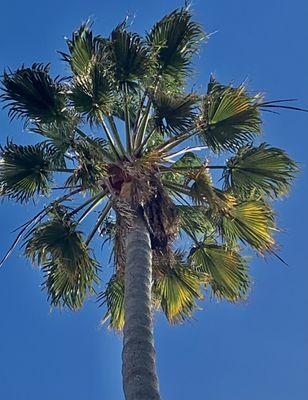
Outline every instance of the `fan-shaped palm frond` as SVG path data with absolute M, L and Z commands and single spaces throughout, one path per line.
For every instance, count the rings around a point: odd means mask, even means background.
M 90 123 L 98 123 L 102 121 L 103 115 L 110 113 L 114 100 L 112 86 L 104 71 L 102 70 L 98 64 L 94 64 L 91 68 L 89 75 L 85 76 L 77 77 L 70 96 L 73 105 L 76 111 L 85 116 Z
M 245 258 L 241 256 L 234 250 L 230 249 L 223 245 L 219 245 L 214 243 L 203 243 L 198 246 L 192 248 L 189 256 L 192 267 L 198 271 L 205 273 L 208 277 L 208 282 L 211 287 L 213 295 L 219 298 L 224 298 L 229 301 L 233 302 L 246 298 L 249 289 L 250 279 L 248 273 L 247 263 Z
M 65 184 L 68 187 L 74 187 L 80 185 L 83 190 L 89 189 L 93 192 L 101 190 L 102 181 L 107 175 L 107 165 L 105 155 L 106 151 L 108 155 L 108 147 L 106 141 L 102 139 L 93 139 L 89 137 L 85 140 L 82 138 L 74 142 L 74 148 L 78 162 L 78 166 L 75 170 L 72 175 L 69 176 Z
M 193 178 L 193 182 L 190 188 L 190 195 L 193 201 L 198 204 L 207 202 L 208 203 L 215 197 L 215 193 L 212 184 L 212 177 L 204 165 L 196 172 Z
M 47 123 L 37 123 L 31 128 L 31 132 L 37 133 L 47 138 L 46 143 L 49 143 L 54 149 L 53 164 L 59 168 L 66 168 L 66 161 L 65 159 L 67 151 L 72 148 L 74 144 L 75 136 L 75 129 L 78 121 L 75 115 L 71 115 L 67 120 L 59 122 Z
M 44 287 L 47 291 L 51 304 L 55 306 L 67 306 L 73 309 L 81 307 L 88 294 L 93 294 L 94 291 L 93 286 L 98 280 L 97 273 L 97 263 L 89 254 L 89 250 L 83 241 L 81 232 L 77 230 L 75 223 L 70 220 L 67 213 L 64 208 L 59 208 L 54 211 L 53 218 L 39 225 L 32 230 L 25 243 L 25 254 L 34 263 L 40 266 L 45 273 L 45 278 Z
M 223 212 L 228 212 L 230 208 L 234 206 L 236 202 L 236 198 L 229 192 L 220 190 L 212 185 L 212 178 L 207 169 L 205 165 L 195 173 L 195 175 L 193 178 L 193 183 L 190 188 L 190 192 L 189 194 L 193 201 L 197 204 L 205 204 L 209 206 L 209 211 L 213 217 L 219 215 Z
M 119 331 L 123 330 L 124 323 L 124 284 L 123 279 L 114 274 L 108 283 L 105 291 L 99 294 L 98 300 L 102 305 L 106 305 L 107 309 L 106 313 L 102 320 L 102 324 L 109 320 L 108 328 L 113 329 Z
M 161 307 L 169 322 L 173 324 L 182 322 L 191 317 L 193 312 L 197 307 L 196 301 L 202 298 L 201 286 L 204 281 L 204 275 L 191 268 L 183 261 L 182 256 L 178 251 L 175 255 L 175 264 L 171 266 L 161 264 L 159 268 L 160 272 L 159 276 L 154 282 L 153 289 L 153 293 L 156 305 Z
M 220 230 L 226 241 L 233 243 L 238 239 L 254 248 L 261 253 L 273 250 L 275 242 L 272 236 L 275 226 L 273 212 L 267 204 L 261 201 L 250 200 L 245 202 L 240 203 L 231 208 L 227 213 L 223 213 Z
M 85 191 L 94 187 L 97 182 L 96 179 L 96 167 L 89 163 L 77 167 L 74 171 L 67 179 L 65 182 L 65 187 L 70 188 L 79 187 L 79 186 Z
M 104 166 L 96 165 L 90 162 L 88 162 L 79 165 L 75 170 L 72 175 L 69 176 L 66 181 L 65 184 L 66 187 L 73 187 L 80 186 L 84 190 L 91 190 L 92 193 L 100 190 L 99 181 L 103 179 L 106 175 L 106 171 Z
M 32 120 L 43 123 L 48 123 L 65 119 L 66 98 L 63 85 L 61 85 L 59 79 L 53 80 L 49 74 L 49 65 L 37 64 L 33 64 L 31 68 L 22 67 L 14 72 L 5 72 L 2 81 L 3 85 L 1 98 L 6 103 L 5 108 L 9 108 L 9 115 L 12 119 L 16 117 L 21 117 L 26 118 L 26 121 Z
M 147 41 L 151 51 L 155 54 L 154 59 L 157 64 L 158 73 L 163 77 L 163 84 L 176 91 L 180 90 L 183 84 L 183 80 L 189 71 L 192 56 L 198 49 L 198 45 L 205 36 L 199 24 L 191 20 L 191 14 L 188 8 L 183 8 L 177 10 L 166 16 L 156 24 L 154 26 L 147 36 Z
M 129 89 L 134 89 L 137 83 L 136 82 L 141 80 L 146 74 L 148 70 L 148 51 L 144 44 L 142 39 L 138 34 L 129 32 L 127 31 L 125 21 L 112 32 L 110 37 L 111 57 L 113 64 L 114 74 L 116 81 L 120 88 L 124 88 L 125 84 Z
M 199 127 L 200 131 L 199 138 L 215 152 L 226 150 L 232 151 L 239 146 L 246 143 L 252 139 L 255 134 L 259 134 L 261 125 L 260 112 L 258 107 L 260 100 L 260 95 L 249 97 L 243 84 L 237 88 L 219 85 L 213 78 L 209 86 L 208 94 L 204 97 L 202 105 L 202 111 L 199 123 Z
M 191 237 L 197 240 L 198 236 L 209 236 L 214 232 L 214 228 L 208 216 L 208 206 L 202 205 L 178 205 L 177 208 L 179 212 L 180 224 L 181 229 L 185 232 Z
M 102 60 L 103 57 L 106 62 L 106 56 L 105 52 L 106 48 L 106 44 L 102 37 L 94 36 L 91 30 L 88 21 L 87 23 L 82 24 L 79 29 L 72 33 L 72 38 L 66 40 L 69 49 L 70 55 L 62 52 L 59 53 L 63 56 L 63 60 L 69 63 L 73 73 L 77 76 L 85 76 L 89 73 L 93 63 L 97 62 Z
M 198 96 L 192 93 L 187 95 L 177 95 L 167 94 L 163 92 L 159 92 L 154 99 L 155 116 L 154 116 L 156 124 L 162 132 L 168 135 L 175 135 L 180 134 L 189 129 L 193 129 L 196 116 L 196 109 L 199 100 Z
M 68 113 L 68 119 L 59 122 L 43 123 L 37 123 L 32 127 L 30 129 L 31 132 L 34 132 L 54 141 L 54 142 L 59 144 L 59 146 L 63 142 L 68 145 L 72 144 L 75 136 L 75 130 L 77 126 L 80 122 L 80 118 L 76 114 L 72 113 Z
M 0 180 L 1 194 L 20 202 L 27 202 L 36 194 L 46 195 L 49 189 L 49 185 L 52 179 L 51 174 L 52 163 L 51 163 L 54 153 L 54 148 L 49 146 L 45 143 L 33 145 L 23 146 L 8 142 L 5 147 L 0 147 Z
M 225 187 L 239 194 L 248 195 L 253 191 L 257 191 L 271 197 L 279 197 L 285 195 L 288 191 L 298 169 L 297 164 L 281 149 L 270 147 L 263 142 L 260 146 L 256 147 L 248 145 L 239 149 L 238 153 L 227 162 L 226 170 L 224 172 Z

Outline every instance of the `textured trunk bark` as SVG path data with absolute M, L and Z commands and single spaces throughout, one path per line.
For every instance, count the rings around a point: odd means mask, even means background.
M 124 391 L 126 400 L 160 400 L 157 373 L 156 373 L 152 315 L 151 296 L 152 264 L 152 258 L 150 237 L 142 217 L 137 215 L 135 221 L 134 227 L 128 232 L 126 240 L 125 294 L 124 301 L 125 318 L 122 359 L 122 370 Z

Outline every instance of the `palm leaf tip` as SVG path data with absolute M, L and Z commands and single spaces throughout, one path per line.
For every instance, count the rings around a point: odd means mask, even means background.
M 51 164 L 51 159 L 53 155 L 53 148 L 44 143 L 33 145 L 23 146 L 8 142 L 5 147 L 0 147 L 0 154 L 1 158 L 0 169 L 0 178 L 1 194 L 20 202 L 27 202 L 36 194 L 41 194 L 46 195 L 49 190 L 49 185 L 52 179 L 50 170 Z
M 226 150 L 231 150 L 252 140 L 255 135 L 261 133 L 261 121 L 259 108 L 260 98 L 260 94 L 253 97 L 249 96 L 246 91 L 244 85 L 234 88 L 230 86 L 224 86 L 211 79 L 207 95 L 203 99 L 201 116 L 199 121 L 200 139 L 206 143 L 214 152 L 218 152 Z
M 125 21 L 117 27 L 111 34 L 110 39 L 110 43 L 111 59 L 113 63 L 115 79 L 119 87 L 123 89 L 126 84 L 129 89 L 133 89 L 137 86 L 136 81 L 142 80 L 148 72 L 149 63 L 148 56 L 148 51 L 142 39 L 138 34 L 129 32 L 126 27 L 126 21 Z
M 66 99 L 63 86 L 58 79 L 54 80 L 49 76 L 49 65 L 37 64 L 33 64 L 31 68 L 22 67 L 14 72 L 4 72 L 2 83 L 2 92 L 1 99 L 6 103 L 5 108 L 9 108 L 9 115 L 11 119 L 21 117 L 26 119 L 26 121 L 33 121 L 47 123 L 59 120 L 63 120 L 65 116 L 64 110 L 66 106 Z
M 68 219 L 67 215 L 64 209 L 58 209 L 52 219 L 42 223 L 32 230 L 25 242 L 25 255 L 34 263 L 40 266 L 45 274 L 45 280 L 43 286 L 47 291 L 51 305 L 61 307 L 66 306 L 72 309 L 80 308 L 87 296 L 94 293 L 93 285 L 98 282 L 98 267 L 96 262 L 89 254 L 89 250 L 82 240 L 81 232 L 77 231 L 74 223 Z
M 198 271 L 205 273 L 208 277 L 207 282 L 210 285 L 213 296 L 219 299 L 223 298 L 229 301 L 234 302 L 246 299 L 250 285 L 250 278 L 248 274 L 247 260 L 234 250 L 223 245 L 219 245 L 215 243 L 202 243 L 198 246 L 194 246 L 189 255 L 192 267 Z
M 97 44 L 90 28 L 89 23 L 84 23 L 72 34 L 72 38 L 66 40 L 70 54 L 67 54 L 60 52 L 63 58 L 63 60 L 69 63 L 74 74 L 81 76 L 87 74 L 89 65 L 92 61 L 95 54 Z
M 273 198 L 283 196 L 287 194 L 298 170 L 298 165 L 281 149 L 270 147 L 263 142 L 260 146 L 254 147 L 247 145 L 239 149 L 238 153 L 227 162 L 227 167 L 224 174 L 225 187 L 230 189 L 239 194 L 247 195 L 254 190 Z

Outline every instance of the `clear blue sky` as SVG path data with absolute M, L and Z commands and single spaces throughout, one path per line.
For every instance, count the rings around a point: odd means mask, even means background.
M 281 255 L 290 265 L 286 267 L 273 258 L 265 261 L 258 257 L 252 262 L 254 288 L 247 304 L 235 306 L 224 303 L 204 303 L 204 312 L 197 313 L 195 320 L 184 326 L 170 328 L 162 317 L 156 318 L 155 326 L 158 367 L 163 400 L 205 399 L 210 400 L 301 400 L 308 396 L 308 292 L 307 237 L 308 209 L 307 205 L 308 183 L 307 175 L 308 115 L 286 111 L 279 116 L 267 115 L 264 126 L 266 142 L 286 148 L 297 161 L 302 162 L 302 172 L 290 197 L 277 203 L 278 218 L 285 233 L 280 235 Z M 123 400 L 121 381 L 121 337 L 97 325 L 103 311 L 93 301 L 89 301 L 81 312 L 50 313 L 45 294 L 40 291 L 41 274 L 15 252 L 0 273 L 0 399 L 9 400 Z M 195 17 L 204 25 L 207 32 L 218 31 L 210 40 L 199 57 L 197 83 L 206 86 L 210 72 L 215 72 L 218 79 L 224 82 L 250 80 L 250 89 L 266 91 L 268 99 L 298 97 L 302 105 L 308 107 L 308 4 L 306 0 L 263 0 L 255 1 L 233 0 L 194 0 Z M 111 0 L 44 0 L 1 0 L 0 70 L 7 66 L 14 68 L 24 63 L 52 61 L 55 74 L 64 70 L 55 51 L 65 49 L 63 38 L 88 17 L 94 17 L 96 33 L 107 34 L 128 13 L 136 16 L 134 28 L 142 33 L 164 14 L 182 4 L 177 1 Z M 13 237 L 9 232 L 23 222 L 34 211 L 32 206 L 23 207 L 5 203 L 1 206 L 0 250 L 3 254 Z M 9 124 L 5 112 L 0 112 L 1 144 L 10 136 L 22 143 L 27 140 L 18 123 Z

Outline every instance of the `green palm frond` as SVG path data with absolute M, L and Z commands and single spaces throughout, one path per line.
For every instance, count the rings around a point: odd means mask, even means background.
M 82 138 L 74 142 L 74 149 L 76 153 L 76 157 L 78 161 L 78 165 L 73 174 L 69 176 L 64 186 L 71 187 L 80 186 L 84 190 L 90 189 L 93 192 L 101 189 L 99 182 L 103 180 L 107 175 L 107 166 L 105 156 L 105 152 L 109 153 L 106 141 L 104 139 L 92 138 L 88 137 L 86 141 Z
M 101 322 L 104 323 L 109 320 L 108 328 L 113 329 L 119 331 L 123 330 L 124 323 L 124 284 L 123 279 L 114 274 L 108 283 L 105 291 L 99 294 L 98 299 L 102 306 L 106 304 L 107 310 Z
M 160 276 L 154 281 L 153 288 L 153 295 L 155 300 L 156 306 L 160 306 L 165 314 L 168 321 L 172 324 L 184 322 L 188 318 L 192 316 L 194 310 L 198 308 L 196 301 L 203 298 L 201 288 L 202 283 L 204 283 L 204 276 L 191 268 L 183 261 L 179 253 L 174 256 L 176 257 L 175 264 L 171 266 L 160 266 L 161 272 Z
M 198 96 L 192 93 L 187 95 L 174 95 L 160 92 L 155 96 L 154 101 L 155 114 L 154 116 L 156 124 L 162 132 L 168 135 L 175 135 L 180 134 L 189 129 L 193 129 L 196 116 L 196 110 L 199 100 Z
M 180 227 L 191 237 L 197 240 L 200 235 L 205 236 L 209 236 L 213 233 L 214 229 L 212 224 L 208 216 L 208 207 L 204 205 L 178 205 L 177 208 L 179 212 L 180 223 Z
M 198 246 L 192 248 L 189 257 L 193 268 L 200 272 L 205 273 L 208 277 L 208 282 L 211 288 L 212 294 L 218 298 L 224 298 L 229 301 L 233 302 L 244 299 L 247 297 L 250 284 L 250 279 L 248 273 L 248 269 L 246 259 L 233 249 L 230 249 L 223 245 L 219 245 L 214 243 L 203 243 Z
M 26 255 L 45 272 L 44 285 L 52 305 L 75 309 L 81 306 L 98 281 L 98 266 L 89 248 L 91 241 L 99 237 L 103 245 L 107 242 L 113 269 L 112 276 L 106 288 L 99 296 L 99 300 L 107 309 L 104 320 L 109 319 L 109 327 L 122 330 L 124 322 L 124 288 L 126 265 L 126 236 L 134 227 L 135 215 L 142 217 L 149 235 L 152 261 L 152 307 L 163 310 L 170 323 L 181 322 L 192 316 L 204 289 L 208 289 L 213 296 L 234 302 L 246 298 L 250 283 L 246 257 L 240 256 L 242 243 L 260 254 L 275 254 L 276 247 L 273 235 L 276 230 L 274 215 L 270 201 L 287 193 L 298 170 L 296 163 L 282 150 L 263 143 L 254 146 L 253 142 L 261 132 L 261 112 L 285 109 L 307 111 L 302 108 L 289 106 L 291 99 L 264 101 L 261 94 L 250 94 L 244 84 L 237 86 L 219 84 L 212 76 L 206 94 L 187 90 L 193 71 L 193 56 L 197 53 L 201 41 L 206 37 L 199 24 L 194 21 L 186 0 L 185 6 L 165 16 L 144 36 L 131 32 L 126 20 L 104 37 L 93 34 L 91 24 L 85 23 L 67 39 L 68 53 L 61 53 L 69 72 L 67 78 L 51 77 L 49 65 L 38 64 L 3 73 L 1 98 L 11 117 L 23 119 L 28 130 L 40 135 L 41 143 L 23 146 L 9 142 L 0 149 L 0 196 L 24 203 L 37 195 L 46 196 L 46 203 L 41 211 L 18 229 L 17 237 L 3 258 L 3 263 L 23 237 Z M 92 218 L 93 223 L 84 239 L 79 227 Z M 191 248 L 189 255 L 176 249 L 179 244 Z M 214 158 L 223 159 L 222 152 L 227 152 L 227 161 L 215 163 Z
M 36 194 L 46 195 L 49 190 L 49 185 L 52 179 L 51 172 L 52 165 L 51 161 L 54 155 L 54 148 L 49 146 L 45 143 L 33 145 L 23 146 L 8 142 L 5 147 L 0 147 L 0 180 L 1 194 L 20 202 L 27 202 Z
M 116 211 L 116 217 L 107 217 L 100 226 L 99 233 L 103 240 L 103 244 L 108 243 L 112 248 L 110 256 L 110 260 L 113 259 L 114 268 L 117 273 L 122 276 L 124 272 L 125 268 L 125 243 L 123 239 L 125 232 L 125 222 L 119 211 Z
M 72 38 L 66 40 L 70 53 L 68 54 L 61 52 L 59 53 L 63 56 L 63 60 L 69 63 L 73 73 L 77 76 L 84 76 L 88 74 L 93 62 L 100 58 L 102 52 L 104 47 L 99 37 L 94 37 L 92 32 L 88 23 L 84 23 L 72 34 Z
M 195 176 L 198 171 L 197 167 L 202 166 L 202 162 L 200 158 L 195 154 L 190 151 L 179 158 L 177 161 L 173 163 L 171 167 L 163 171 L 163 178 L 165 183 L 172 182 L 176 183 L 180 185 L 184 185 L 191 180 L 192 176 Z
M 90 162 L 86 162 L 79 165 L 75 170 L 72 175 L 68 177 L 65 183 L 65 186 L 75 188 L 73 187 L 80 186 L 84 190 L 91 190 L 91 193 L 98 191 L 100 191 L 99 182 L 102 179 L 106 176 L 106 170 L 104 165 L 97 165 Z
M 75 135 L 75 130 L 77 126 L 80 122 L 80 118 L 74 113 L 69 113 L 67 119 L 63 121 L 47 123 L 37 123 L 32 127 L 30 129 L 31 132 L 34 132 L 47 138 L 52 140 L 57 143 L 63 142 L 68 145 L 72 143 L 74 139 Z
M 260 146 L 256 147 L 249 145 L 242 147 L 235 156 L 228 160 L 226 169 L 224 172 L 225 187 L 230 189 L 236 193 L 247 195 L 252 191 L 257 191 L 273 198 L 282 196 L 288 193 L 291 184 L 298 170 L 297 164 L 281 149 L 270 147 L 263 142 Z
M 61 122 L 43 123 L 37 123 L 31 128 L 31 132 L 34 132 L 47 138 L 46 143 L 49 143 L 54 149 L 54 153 L 53 162 L 57 167 L 61 168 L 65 168 L 66 166 L 65 156 L 67 151 L 71 149 L 75 139 L 75 129 L 78 122 L 76 116 L 72 115 L 66 120 Z
M 193 178 L 193 182 L 190 188 L 190 195 L 193 201 L 198 204 L 207 202 L 208 204 L 215 195 L 213 188 L 212 182 L 212 178 L 208 170 L 204 166 L 199 169 Z
M 193 201 L 196 205 L 204 204 L 208 205 L 209 211 L 213 216 L 220 215 L 221 212 L 227 212 L 236 202 L 235 197 L 231 194 L 225 191 L 225 192 L 213 186 L 212 182 L 212 178 L 205 165 L 199 169 L 193 178 L 193 183 L 190 188 L 190 192 L 189 194 Z
M 1 99 L 6 103 L 5 108 L 9 108 L 9 117 L 12 119 L 22 117 L 28 121 L 32 121 L 44 123 L 48 123 L 65 119 L 66 98 L 63 86 L 57 77 L 54 81 L 49 74 L 49 65 L 37 64 L 33 64 L 31 68 L 22 67 L 14 72 L 5 72 L 3 76 L 2 85 L 3 83 Z
M 261 253 L 268 251 L 271 252 L 275 246 L 275 242 L 272 235 L 275 230 L 275 223 L 273 213 L 269 206 L 262 201 L 250 200 L 238 204 L 231 208 L 228 213 L 223 213 L 220 229 L 222 234 L 226 241 L 234 243 L 239 239 L 241 241 L 247 244 Z
M 98 282 L 97 269 L 97 263 L 89 254 L 89 250 L 83 241 L 81 232 L 76 229 L 76 224 L 69 219 L 65 210 L 62 208 L 56 210 L 52 219 L 40 224 L 32 230 L 25 243 L 25 254 L 33 263 L 39 265 L 45 273 L 45 281 L 43 285 L 47 292 L 51 305 L 60 307 L 66 306 L 72 309 L 80 308 L 87 296 L 94 293 L 93 285 Z
M 124 88 L 125 84 L 130 89 L 135 89 L 137 82 L 141 80 L 148 73 L 148 51 L 144 44 L 142 39 L 138 34 L 129 32 L 127 31 L 125 22 L 117 27 L 111 34 L 110 40 L 111 54 L 111 58 L 113 62 L 114 76 L 116 81 L 120 88 Z
M 136 92 L 129 91 L 127 94 L 128 111 L 130 119 L 130 125 L 133 126 L 135 125 L 138 112 L 140 105 L 140 96 L 136 96 Z M 123 104 L 125 100 L 125 95 L 121 92 L 115 94 L 115 97 L 112 110 L 112 115 L 117 118 L 125 122 L 125 113 L 124 109 Z M 134 89 L 137 90 L 137 87 Z
M 190 64 L 193 54 L 195 54 L 199 47 L 199 44 L 205 36 L 199 24 L 191 20 L 191 14 L 188 8 L 183 8 L 177 10 L 166 16 L 156 24 L 154 26 L 147 36 L 147 41 L 150 48 L 154 54 L 154 59 L 157 65 L 157 69 L 162 78 L 162 83 L 166 85 L 171 89 L 178 91 L 183 84 L 184 79 L 190 71 Z
M 184 168 L 188 170 L 193 169 L 197 171 L 196 167 L 202 167 L 202 161 L 200 157 L 196 154 L 192 152 L 187 152 L 171 165 L 175 172 L 176 171 L 181 169 L 181 168 L 185 169 Z
M 210 82 L 208 94 L 203 98 L 202 109 L 199 124 L 200 133 L 199 138 L 215 152 L 219 152 L 225 150 L 231 151 L 253 139 L 253 137 L 261 132 L 261 123 L 259 107 L 260 99 L 260 94 L 250 98 L 246 91 L 244 85 L 234 88 L 230 86 L 222 86 L 212 79 Z
M 70 97 L 72 104 L 77 112 L 86 117 L 87 121 L 92 124 L 101 122 L 103 116 L 111 112 L 114 101 L 112 85 L 105 72 L 98 63 L 95 63 L 87 76 L 76 77 L 75 83 L 71 91 Z

